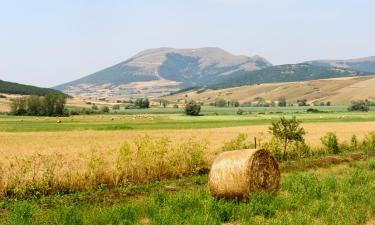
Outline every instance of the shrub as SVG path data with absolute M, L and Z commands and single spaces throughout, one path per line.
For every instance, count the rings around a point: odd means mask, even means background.
M 173 107 L 174 108 L 176 109 L 180 107 L 176 104 L 174 104 Z
M 321 138 L 321 141 L 323 145 L 324 145 L 326 149 L 329 153 L 338 154 L 340 151 L 338 141 L 336 134 L 332 132 L 328 132 L 326 135 Z
M 248 141 L 248 135 L 244 133 L 240 133 L 233 139 L 223 144 L 222 151 L 228 151 L 246 149 L 252 148 L 254 147 L 253 144 Z
M 120 110 L 120 105 L 113 105 L 112 109 L 115 110 Z
M 357 136 L 356 135 L 352 135 L 351 139 L 350 143 L 351 141 L 351 148 L 356 149 L 358 147 L 358 143 Z
M 144 109 L 148 108 L 150 107 L 150 103 L 148 99 L 149 98 L 143 98 L 145 99 L 139 98 L 141 99 L 137 99 L 134 103 L 134 104 L 137 108 Z
M 185 113 L 186 115 L 197 116 L 199 115 L 201 108 L 201 106 L 197 103 L 194 101 L 192 100 L 188 102 L 185 107 Z
M 102 106 L 101 108 L 101 112 L 104 113 L 109 113 L 110 110 L 108 106 Z
M 244 114 L 244 110 L 240 109 L 237 110 L 237 115 L 243 115 Z
M 280 140 L 275 137 L 272 137 L 271 141 L 264 143 L 262 147 L 272 153 L 278 161 L 281 161 L 283 159 L 282 148 L 282 144 Z
M 92 105 L 91 109 L 94 110 L 98 110 L 98 106 L 94 104 L 95 105 Z
M 306 112 L 311 113 L 319 113 L 320 111 L 318 109 L 310 108 L 306 110 Z
M 375 151 L 375 132 L 372 132 L 368 134 L 365 138 L 362 144 L 363 148 L 365 149 L 363 150 L 370 151 Z
M 227 101 L 223 99 L 216 99 L 215 102 L 215 106 L 218 107 L 226 107 L 227 105 Z

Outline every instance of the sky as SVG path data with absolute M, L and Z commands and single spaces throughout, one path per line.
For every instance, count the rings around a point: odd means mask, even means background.
M 145 49 L 163 47 L 185 48 L 212 47 L 222 48 L 234 54 L 250 55 L 261 55 L 274 64 L 296 63 L 316 59 L 344 59 L 362 57 L 375 55 L 375 0 L 369 0 L 0 0 L 0 79 L 46 87 L 50 87 L 80 78 L 125 60 Z

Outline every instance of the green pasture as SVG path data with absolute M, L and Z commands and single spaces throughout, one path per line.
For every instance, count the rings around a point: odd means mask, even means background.
M 0 115 L 0 132 L 55 131 L 88 130 L 138 130 L 161 129 L 184 129 L 211 128 L 258 125 L 268 124 L 272 121 L 282 116 L 290 117 L 295 116 L 304 123 L 348 122 L 360 122 L 375 121 L 375 111 L 365 112 L 348 112 L 339 107 L 317 107 L 322 112 L 316 113 L 307 113 L 305 107 L 267 108 L 254 107 L 248 108 L 240 108 L 246 112 L 242 115 L 236 115 L 238 108 L 226 108 L 204 107 L 200 116 L 187 116 L 182 113 L 176 114 L 171 113 L 169 109 L 127 110 L 132 112 L 131 115 L 121 114 L 89 115 L 83 115 L 57 118 L 53 117 L 37 117 Z M 61 119 L 61 123 L 56 122 Z M 160 111 L 165 110 L 163 114 Z

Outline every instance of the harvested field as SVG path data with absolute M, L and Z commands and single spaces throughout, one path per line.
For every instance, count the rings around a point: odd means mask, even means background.
M 126 141 L 130 141 L 140 136 L 148 135 L 155 138 L 167 136 L 173 141 L 177 142 L 187 137 L 197 137 L 209 141 L 209 150 L 214 152 L 220 148 L 224 142 L 233 138 L 240 133 L 244 133 L 251 137 L 255 136 L 262 141 L 270 138 L 268 131 L 268 125 L 256 125 L 252 126 L 231 127 L 223 128 L 168 130 L 124 131 L 79 131 L 47 132 L 0 132 L 0 137 L 2 144 L 0 147 L 0 156 L 18 155 L 39 153 L 44 154 L 51 154 L 56 153 L 74 155 L 94 149 L 101 150 L 112 150 L 116 149 Z M 353 122 L 351 123 L 342 123 L 302 124 L 307 132 L 306 139 L 307 143 L 317 147 L 321 146 L 320 139 L 326 132 L 335 132 L 340 140 L 348 142 L 354 133 L 358 138 L 362 138 L 366 134 L 375 130 L 375 122 Z

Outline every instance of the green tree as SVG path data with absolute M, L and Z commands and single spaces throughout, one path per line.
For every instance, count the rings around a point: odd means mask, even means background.
M 120 109 L 120 105 L 116 104 L 117 105 L 113 105 L 112 108 L 114 110 L 119 110 Z
M 300 127 L 300 121 L 298 121 L 295 116 L 291 119 L 288 119 L 284 117 L 282 117 L 277 121 L 272 122 L 272 124 L 269 128 L 269 129 L 273 136 L 283 142 L 283 158 L 286 159 L 287 157 L 287 148 L 289 144 L 295 141 L 296 142 L 304 142 L 304 136 L 306 132 L 305 132 L 304 128 Z
M 348 111 L 361 111 L 365 112 L 369 111 L 369 107 L 368 102 L 361 100 L 359 101 L 352 101 L 348 108 Z
M 110 111 L 109 107 L 107 106 L 102 106 L 101 108 L 101 112 L 104 113 L 109 113 Z
M 27 113 L 27 109 L 26 98 L 24 97 L 19 97 L 21 98 L 16 98 L 11 101 L 10 108 L 10 113 L 14 115 L 25 115 Z
M 134 101 L 134 105 L 138 108 L 139 108 L 143 109 L 148 108 L 150 107 L 150 103 L 148 99 L 149 98 L 143 98 L 145 99 L 140 98 L 138 99 L 136 99 L 135 103 Z
M 278 102 L 278 106 L 281 107 L 286 107 L 287 104 L 285 96 L 281 96 L 280 98 L 279 96 Z
M 298 107 L 299 106 L 307 106 L 307 99 L 299 99 L 301 100 L 297 100 Z
M 30 115 L 39 115 L 43 114 L 43 98 L 38 96 L 32 95 L 34 96 L 31 96 L 27 97 L 26 101 L 27 107 L 27 114 Z
M 199 115 L 201 108 L 200 104 L 199 104 L 196 102 L 192 100 L 188 102 L 185 106 L 185 113 L 186 115 L 197 116 Z
M 226 100 L 222 99 L 216 99 L 215 102 L 215 106 L 218 107 L 226 107 L 227 103 Z
M 64 95 L 56 94 L 48 94 L 44 97 L 43 104 L 43 114 L 47 116 L 51 116 L 64 115 L 64 114 L 66 99 Z

